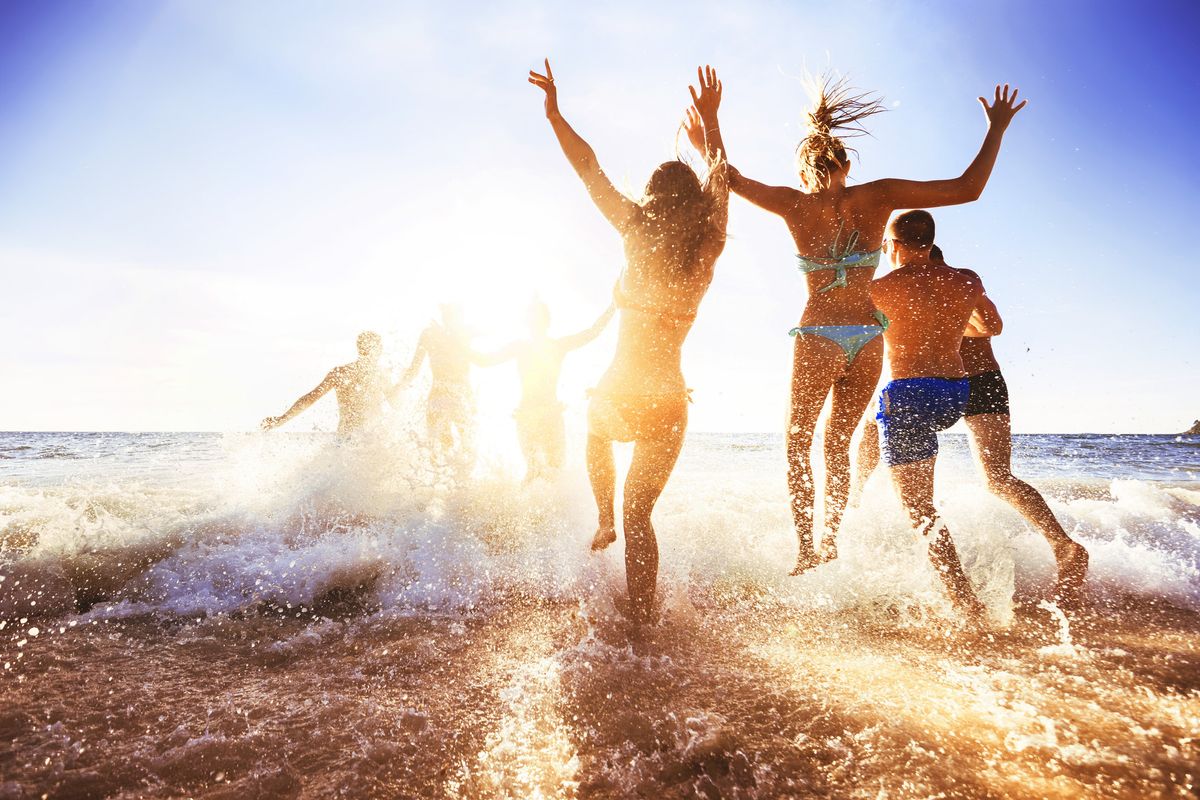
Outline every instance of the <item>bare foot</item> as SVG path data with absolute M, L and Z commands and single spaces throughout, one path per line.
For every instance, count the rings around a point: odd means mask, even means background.
M 829 535 L 822 537 L 821 546 L 819 552 L 819 556 L 822 563 L 827 563 L 838 558 L 838 550 L 836 537 Z
M 823 562 L 822 558 L 818 555 L 812 547 L 806 548 L 802 546 L 798 555 L 795 566 L 789 574 L 791 576 L 798 576 L 819 565 Z
M 1089 566 L 1089 556 L 1087 550 L 1079 543 L 1072 541 L 1056 549 L 1055 554 L 1058 571 L 1058 578 L 1054 595 L 1055 602 L 1062 607 L 1073 608 L 1078 604 L 1080 591 Z
M 605 526 L 601 525 L 597 530 L 591 544 L 591 550 L 595 551 L 599 551 L 604 549 L 615 542 L 617 538 L 615 526 Z

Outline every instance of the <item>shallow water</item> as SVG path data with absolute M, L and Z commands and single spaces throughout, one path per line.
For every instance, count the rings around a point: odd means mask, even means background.
M 624 588 L 619 545 L 595 557 L 586 551 L 595 515 L 581 467 L 573 465 L 557 483 L 522 487 L 502 454 L 486 456 L 469 482 L 432 468 L 409 436 L 358 448 L 321 436 L 1 434 L 0 465 L 0 797 L 812 797 L 1194 797 L 1200 745 L 1200 440 L 1169 437 L 1017 437 L 1016 469 L 1042 488 L 1065 526 L 1093 555 L 1084 611 L 1069 623 L 1043 600 L 1054 577 L 1048 547 L 1014 512 L 985 493 L 959 438 L 946 437 L 938 478 L 943 510 L 990 614 L 986 630 L 965 630 L 948 607 L 884 479 L 877 475 L 844 526 L 840 559 L 796 580 L 784 575 L 794 555 L 777 436 L 693 436 L 655 515 L 662 555 L 662 624 L 650 631 L 630 631 L 615 608 Z

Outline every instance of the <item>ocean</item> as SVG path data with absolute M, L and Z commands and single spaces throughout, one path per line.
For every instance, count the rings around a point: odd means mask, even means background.
M 881 471 L 844 520 L 839 559 L 798 578 L 787 577 L 796 553 L 786 497 L 783 440 L 774 434 L 692 434 L 655 513 L 663 620 L 651 630 L 632 630 L 618 610 L 625 587 L 621 543 L 598 555 L 588 551 L 596 515 L 578 453 L 556 481 L 524 484 L 512 457 L 485 454 L 469 479 L 435 467 L 411 432 L 350 445 L 329 434 L 0 433 L 0 798 L 653 797 L 1195 797 L 1200 771 L 1200 436 L 1028 435 L 1014 437 L 1014 471 L 1041 489 L 1066 530 L 1092 554 L 1082 610 L 1070 620 L 1047 599 L 1055 575 L 1048 545 L 1012 509 L 988 493 L 960 435 L 943 435 L 936 494 L 972 581 L 989 610 L 985 627 L 965 628 L 952 611 Z

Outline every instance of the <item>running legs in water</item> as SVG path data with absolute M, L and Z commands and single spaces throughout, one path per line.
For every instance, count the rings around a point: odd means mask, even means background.
M 849 447 L 854 429 L 870 401 L 881 371 L 883 350 L 882 336 L 866 345 L 848 366 L 843 349 L 827 339 L 817 336 L 798 336 L 795 342 L 787 441 L 789 498 L 798 541 L 798 556 L 791 575 L 798 575 L 836 556 L 836 536 L 846 504 L 849 482 Z M 824 437 L 824 453 L 826 470 L 825 521 L 826 536 L 822 542 L 822 555 L 817 553 L 814 540 L 814 508 L 816 489 L 813 479 L 810 451 L 815 427 L 826 398 L 833 391 L 832 409 Z
M 891 467 L 891 473 L 903 504 L 914 527 L 930 538 L 928 551 L 930 559 L 946 589 L 952 604 L 972 621 L 981 621 L 986 609 L 976 596 L 964 571 L 949 531 L 939 519 L 933 500 L 935 456 L 920 461 Z
M 973 451 L 985 477 L 989 491 L 1010 504 L 1031 524 L 1039 530 L 1050 545 L 1056 560 L 1058 577 L 1054 594 L 1055 601 L 1066 608 L 1078 604 L 1080 590 L 1088 568 L 1089 557 L 1085 548 L 1067 535 L 1043 497 L 1036 489 L 1013 475 L 1011 468 L 1011 425 L 1010 414 L 975 414 L 965 418 Z
M 864 351 L 852 363 L 844 376 L 834 383 L 831 400 L 831 410 L 824 432 L 824 455 L 826 471 L 825 518 L 819 554 L 823 562 L 837 559 L 837 538 L 846 506 L 851 482 L 850 450 L 852 437 L 865 409 L 869 409 L 878 378 L 879 368 L 871 362 L 872 354 Z M 880 345 L 873 343 L 865 349 L 881 349 Z
M 683 442 L 683 430 L 681 425 L 661 439 L 637 441 L 624 487 L 623 506 L 623 527 L 625 538 L 625 565 L 631 617 L 637 622 L 646 623 L 653 621 L 654 615 L 659 554 L 651 517 L 655 505 L 677 461 Z M 611 442 L 589 435 L 588 448 L 589 475 L 599 512 L 599 527 L 591 545 L 594 550 L 602 549 L 616 539 L 613 510 L 615 475 Z
M 596 551 L 604 549 L 616 541 L 614 505 L 615 499 L 615 477 L 616 473 L 611 441 L 589 434 L 586 449 L 586 460 L 589 479 L 597 506 L 599 519 L 598 526 L 591 545 L 592 550 Z

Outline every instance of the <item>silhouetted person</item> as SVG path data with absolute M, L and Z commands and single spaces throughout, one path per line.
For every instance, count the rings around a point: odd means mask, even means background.
M 427 431 L 436 453 L 443 455 L 453 449 L 456 440 L 467 459 L 473 457 L 475 404 L 474 395 L 469 379 L 472 357 L 468 334 L 456 305 L 441 305 L 441 321 L 431 321 L 420 335 L 412 361 L 399 382 L 402 387 L 414 379 L 424 361 L 428 358 L 432 378 L 426 411 Z
M 375 424 L 381 418 L 383 401 L 392 399 L 399 387 L 391 385 L 379 365 L 382 349 L 381 337 L 373 332 L 362 332 L 357 339 L 358 360 L 335 368 L 329 372 L 317 387 L 299 399 L 281 416 L 264 418 L 260 426 L 266 431 L 280 426 L 301 413 L 330 391 L 335 391 L 339 413 L 338 433 L 347 434 Z
M 599 525 L 591 547 L 600 550 L 616 540 L 614 510 L 616 473 L 612 449 L 613 441 L 636 443 L 624 487 L 623 526 L 626 539 L 625 560 L 631 619 L 643 623 L 655 617 L 658 548 L 650 516 L 680 454 L 687 422 L 688 391 L 681 370 L 681 348 L 712 279 L 715 263 L 725 244 L 728 192 L 724 162 L 715 127 L 707 143 L 699 136 L 709 164 L 709 177 L 703 184 L 692 169 L 681 161 L 666 162 L 654 170 L 639 202 L 617 191 L 600 167 L 593 149 L 572 129 L 559 112 L 555 82 L 547 60 L 545 75 L 530 71 L 529 81 L 545 92 L 545 112 L 565 156 L 580 177 L 596 206 L 623 238 L 627 262 L 618 284 L 619 332 L 615 357 L 595 388 L 589 408 L 587 458 L 589 476 L 599 512 Z M 685 123 L 694 131 L 700 128 L 700 118 L 714 123 L 721 90 L 712 70 L 701 78 L 701 91 Z
M 615 306 L 609 306 L 589 328 L 569 336 L 553 338 L 548 335 L 550 316 L 549 307 L 543 302 L 536 300 L 529 310 L 529 338 L 510 344 L 494 353 L 476 356 L 475 361 L 484 367 L 516 359 L 522 390 L 520 403 L 514 413 L 519 443 L 527 466 L 525 482 L 560 469 L 564 458 L 565 446 L 564 407 L 556 395 L 564 355 L 591 342 L 601 334 L 615 312 Z

